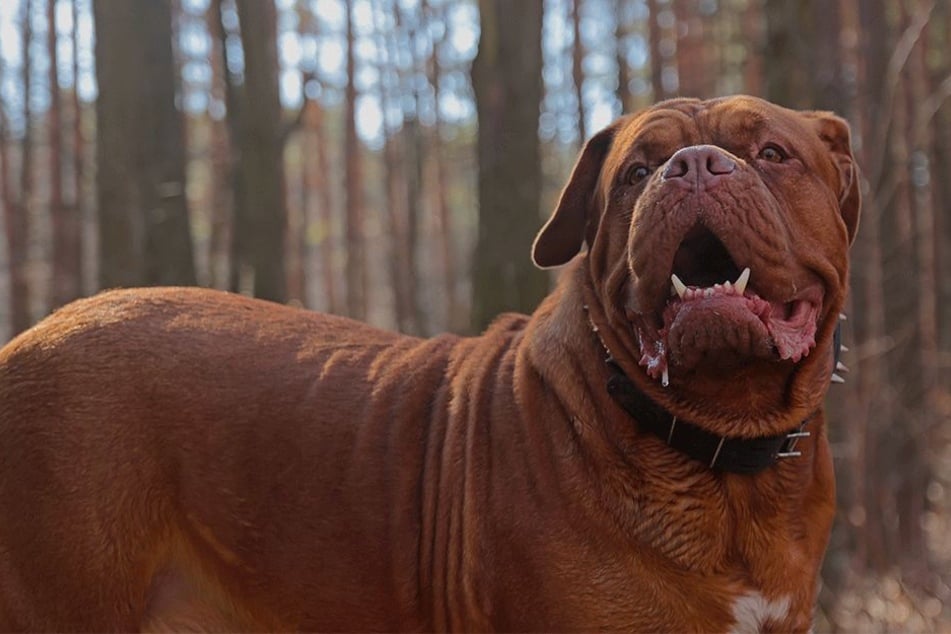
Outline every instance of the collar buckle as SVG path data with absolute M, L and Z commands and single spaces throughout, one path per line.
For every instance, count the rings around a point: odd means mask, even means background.
M 803 430 L 805 423 L 797 430 L 786 434 L 786 440 L 783 447 L 776 455 L 777 459 L 793 458 L 801 456 L 802 452 L 795 449 L 799 439 L 806 438 L 811 436 L 811 432 Z

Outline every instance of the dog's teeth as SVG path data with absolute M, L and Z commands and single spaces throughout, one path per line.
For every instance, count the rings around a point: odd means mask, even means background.
M 665 368 L 662 373 L 661 384 L 662 382 L 663 387 L 667 387 L 669 384 L 669 378 L 668 369 Z
M 706 288 L 704 291 L 704 297 L 708 298 L 713 296 L 716 289 L 712 288 Z
M 843 320 L 841 321 L 847 320 L 847 316 L 843 313 L 840 313 L 839 316 L 839 320 Z
M 841 384 L 845 382 L 845 381 L 839 374 L 833 373 L 831 377 L 831 382 Z
M 841 352 L 846 353 L 844 352 L 849 352 L 849 348 L 843 345 L 840 345 L 839 348 Z
M 837 372 L 849 373 L 849 369 L 846 365 L 841 362 L 837 362 L 836 369 Z
M 750 277 L 750 270 L 747 266 L 740 275 L 734 284 L 736 290 L 739 295 L 743 295 L 744 293 Z
M 676 274 L 671 274 L 671 280 L 673 288 L 678 296 L 683 300 L 686 290 L 687 292 L 687 287 L 680 279 Z

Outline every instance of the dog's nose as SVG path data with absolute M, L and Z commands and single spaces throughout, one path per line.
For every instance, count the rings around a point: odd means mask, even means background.
M 736 163 L 728 154 L 718 147 L 710 145 L 698 145 L 680 149 L 669 159 L 667 165 L 662 174 L 664 180 L 683 179 L 681 182 L 692 185 L 695 181 L 698 185 L 709 187 L 724 177 L 733 173 L 736 168 Z

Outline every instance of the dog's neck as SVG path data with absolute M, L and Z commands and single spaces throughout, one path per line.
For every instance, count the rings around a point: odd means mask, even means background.
M 605 362 L 610 373 L 605 388 L 614 401 L 636 421 L 639 429 L 649 432 L 665 441 L 667 445 L 716 471 L 745 474 L 755 474 L 774 465 L 781 460 L 798 458 L 802 455 L 797 446 L 800 440 L 811 435 L 808 425 L 814 416 L 814 412 L 789 429 L 780 433 L 749 438 L 717 434 L 687 420 L 679 418 L 641 390 L 623 370 L 606 339 L 615 334 L 615 328 L 601 327 L 597 323 L 607 323 L 609 318 L 591 290 L 587 286 L 583 308 L 586 319 L 599 346 L 603 349 Z M 833 341 L 833 363 L 838 364 L 840 349 L 840 332 L 837 328 Z

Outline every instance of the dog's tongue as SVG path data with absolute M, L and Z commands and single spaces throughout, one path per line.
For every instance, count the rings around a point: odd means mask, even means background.
M 772 353 L 772 346 L 766 324 L 771 308 L 769 303 L 757 297 L 717 295 L 687 300 L 676 300 L 670 303 L 664 313 L 664 327 L 660 333 L 666 337 L 670 358 L 674 364 L 688 368 L 694 367 L 705 359 L 714 360 L 728 352 L 740 357 L 769 357 Z
M 745 358 L 776 359 L 798 361 L 807 355 L 815 343 L 817 307 L 807 302 L 794 302 L 789 305 L 768 302 L 749 290 L 741 291 L 728 285 L 718 285 L 708 288 L 687 288 L 670 300 L 663 312 L 663 328 L 652 332 L 639 331 L 641 351 L 640 363 L 653 378 L 660 380 L 666 385 L 669 365 L 688 370 L 702 363 L 709 363 L 714 367 L 724 360 L 734 361 Z

